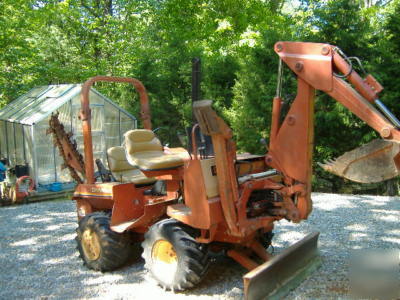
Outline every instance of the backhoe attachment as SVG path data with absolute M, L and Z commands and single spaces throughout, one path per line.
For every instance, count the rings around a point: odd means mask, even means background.
M 360 183 L 376 183 L 399 176 L 398 164 L 400 167 L 400 147 L 399 143 L 380 139 L 376 139 L 371 142 L 346 153 L 334 160 L 331 160 L 319 165 L 325 170 L 341 177 Z
M 325 170 L 353 181 L 363 183 L 376 183 L 399 176 L 400 158 L 398 159 L 400 138 L 400 121 L 384 104 L 378 97 L 384 87 L 370 74 L 366 73 L 360 60 L 356 57 L 348 57 L 338 47 L 326 44 L 289 42 L 277 42 L 274 49 L 281 59 L 298 77 L 298 83 L 305 81 L 303 85 L 298 87 L 298 100 L 312 87 L 326 93 L 341 104 L 376 131 L 383 139 L 373 141 L 361 147 L 346 153 L 333 161 L 326 162 L 320 166 Z M 270 159 L 274 168 L 279 170 L 300 182 L 308 182 L 309 176 L 306 181 L 298 176 L 300 171 L 311 173 L 311 149 L 299 143 L 306 137 L 312 136 L 313 130 L 310 120 L 307 127 L 302 119 L 306 114 L 311 121 L 314 113 L 312 109 L 305 111 L 306 104 L 296 106 L 297 100 L 292 104 L 291 109 L 280 127 L 276 125 L 280 120 L 280 83 L 278 79 L 278 85 L 275 109 L 273 112 L 270 149 L 271 155 Z M 362 71 L 364 79 L 356 72 L 355 67 Z M 299 159 L 300 153 L 304 153 L 303 157 Z M 311 139 L 306 145 L 312 144 Z M 297 166 L 294 170 L 290 166 Z M 302 124 L 304 129 L 299 129 Z M 292 142 L 296 141 L 296 147 Z

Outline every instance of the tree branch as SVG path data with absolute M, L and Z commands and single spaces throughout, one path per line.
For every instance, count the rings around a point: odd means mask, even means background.
M 98 18 L 100 18 L 100 16 L 97 12 L 96 14 L 96 11 L 85 3 L 85 0 L 81 0 L 80 3 L 81 1 L 81 6 L 83 7 L 90 13 L 94 16 Z

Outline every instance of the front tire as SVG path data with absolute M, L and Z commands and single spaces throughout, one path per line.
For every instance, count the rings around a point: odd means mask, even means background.
M 145 239 L 142 245 L 143 249 L 143 257 L 145 260 L 145 266 L 153 278 L 164 288 L 168 290 L 180 291 L 192 288 L 202 280 L 209 266 L 209 258 L 207 245 L 196 242 L 195 237 L 195 230 L 173 219 L 167 219 L 154 224 L 145 235 Z
M 110 227 L 110 216 L 104 212 L 95 212 L 86 216 L 79 221 L 79 226 L 76 231 L 77 235 L 76 240 L 77 244 L 77 248 L 84 263 L 84 265 L 91 269 L 104 272 L 114 270 L 128 263 L 130 259 L 140 256 L 139 247 L 135 247 L 134 243 L 129 232 L 121 234 L 112 231 Z

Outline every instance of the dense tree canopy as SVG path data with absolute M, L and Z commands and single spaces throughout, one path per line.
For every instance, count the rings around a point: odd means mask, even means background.
M 386 88 L 382 98 L 393 111 L 399 115 L 400 57 L 400 0 L 299 0 L 295 1 L 275 0 L 205 0 L 201 1 L 183 0 L 1 0 L 0 8 L 0 107 L 5 105 L 34 86 L 53 83 L 79 83 L 97 74 L 136 77 L 143 81 L 149 91 L 155 126 L 164 126 L 178 132 L 190 123 L 190 62 L 193 57 L 201 57 L 203 64 L 202 97 L 215 100 L 215 105 L 234 130 L 238 146 L 241 151 L 263 152 L 263 147 L 259 142 L 260 138 L 268 139 L 272 100 L 276 87 L 277 57 L 272 48 L 277 40 L 292 40 L 331 43 L 339 46 L 350 55 L 360 57 L 368 70 L 376 76 Z M 342 106 L 325 95 L 318 94 L 316 105 L 316 121 L 315 162 L 336 156 L 374 138 L 376 134 Z M 132 89 L 123 85 L 101 84 L 97 87 L 135 115 L 138 110 L 138 101 L 132 101 Z M 315 188 L 337 190 L 345 186 L 343 181 L 316 168 Z M 294 77 L 286 70 L 284 94 L 286 101 L 292 100 L 295 93 Z

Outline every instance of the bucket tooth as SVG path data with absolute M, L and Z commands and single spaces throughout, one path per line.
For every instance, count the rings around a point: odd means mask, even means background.
M 243 279 L 244 283 L 244 292 L 246 300 L 265 299 L 283 299 L 290 291 L 296 287 L 307 277 L 318 268 L 321 264 L 317 246 L 318 242 L 319 232 L 313 232 L 301 240 L 275 256 L 270 260 L 244 275 Z
M 400 156 L 398 155 L 400 151 L 399 144 L 395 142 L 378 139 L 371 142 L 346 153 L 334 160 L 329 160 L 323 163 L 318 163 L 324 170 L 353 181 L 363 183 L 374 183 L 379 182 L 393 178 L 399 175 L 397 165 L 400 165 Z

